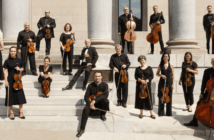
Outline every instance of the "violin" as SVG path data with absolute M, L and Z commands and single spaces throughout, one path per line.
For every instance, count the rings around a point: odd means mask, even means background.
M 161 27 L 162 29 L 161 24 L 153 23 L 152 26 L 151 33 L 148 34 L 146 40 L 147 38 L 147 41 L 153 44 L 157 43 L 159 41 L 159 37 L 158 33 L 161 29 Z M 162 15 L 162 12 L 161 12 L 159 17 L 158 20 L 159 22 Z
M 23 83 L 22 85 L 21 78 L 22 78 L 21 73 L 20 75 L 18 71 L 17 70 L 17 74 L 14 75 L 14 79 L 15 81 L 13 85 L 13 88 L 16 90 L 21 90 L 23 87 Z M 18 63 L 16 63 L 16 67 L 18 67 Z
M 107 92 L 109 92 L 113 89 L 110 89 L 104 92 L 100 91 L 98 92 L 94 95 L 89 96 L 89 98 L 90 102 L 91 102 L 97 98 L 98 97 Z
M 211 25 L 211 31 L 210 38 L 214 39 L 214 25 Z M 213 23 L 214 21 L 214 20 L 212 21 Z
M 147 84 L 143 85 L 142 83 L 140 86 L 140 90 L 139 97 L 142 99 L 144 99 L 148 97 L 147 88 Z M 142 75 L 142 80 L 144 80 L 144 75 Z M 140 82 L 141 82 L 141 79 L 137 80 Z
M 191 74 L 186 71 L 185 77 L 186 81 L 185 80 L 184 85 L 186 85 L 186 91 L 187 93 L 187 88 L 188 86 L 192 86 L 191 75 Z M 188 68 L 191 68 L 189 66 L 188 64 Z
M 73 44 L 74 38 L 73 39 L 71 38 L 72 39 L 68 39 L 67 38 L 66 43 L 64 46 L 66 52 L 69 52 L 70 50 L 70 46 Z M 72 35 L 74 35 L 73 33 Z
M 127 31 L 126 32 L 124 36 L 124 39 L 128 42 L 134 42 L 136 39 L 137 38 L 135 33 L 134 32 L 134 31 L 136 27 L 136 23 L 133 21 L 131 21 L 133 11 L 132 13 L 132 10 L 130 10 L 131 18 L 130 19 L 126 24 Z
M 48 85 L 49 87 L 49 82 L 50 81 L 46 80 L 46 77 L 42 83 L 43 88 L 41 89 L 42 93 L 46 94 L 50 93 L 48 92 L 50 91 Z
M 46 29 L 45 32 L 45 37 L 46 39 L 50 39 L 51 38 L 50 29 Z
M 205 98 L 207 99 L 202 99 L 196 109 L 195 116 L 200 123 L 209 128 L 214 128 L 214 116 L 213 118 L 214 114 L 214 78 L 210 78 L 212 79 L 209 79 L 206 85 L 206 90 L 208 93 L 207 97 Z
M 168 94 L 169 94 L 169 89 L 170 88 L 166 87 L 166 79 L 165 77 L 165 82 L 164 87 L 160 90 L 162 91 L 162 95 L 161 99 L 162 105 L 165 101 L 165 103 L 169 103 L 170 102 L 170 98 Z
M 34 43 L 31 41 L 30 41 L 26 44 L 28 44 L 28 52 L 30 53 L 34 53 L 35 52 Z M 28 33 L 28 37 L 30 40 L 30 35 Z
M 122 69 L 123 62 L 120 64 L 122 64 L 121 67 L 121 82 L 123 83 L 127 83 L 128 82 L 127 71 L 128 70 Z

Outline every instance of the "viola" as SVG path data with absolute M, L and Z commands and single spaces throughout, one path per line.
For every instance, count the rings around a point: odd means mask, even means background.
M 214 39 L 214 25 L 211 26 L 211 31 L 210 38 Z M 214 20 L 212 21 L 213 23 L 214 21 Z
M 164 103 L 169 103 L 170 102 L 170 98 L 168 94 L 169 94 L 169 89 L 170 88 L 166 87 L 166 79 L 165 77 L 165 82 L 164 87 L 161 89 L 162 93 L 161 101 L 162 103 L 166 102 Z
M 22 78 L 21 73 L 20 75 L 18 71 L 17 70 L 17 74 L 14 75 L 14 81 L 15 81 L 13 85 L 13 88 L 16 90 L 21 90 L 23 87 L 23 83 L 22 85 L 21 78 Z M 16 63 L 16 67 L 18 67 L 18 63 Z
M 192 86 L 191 75 L 191 74 L 186 71 L 185 78 L 186 79 L 184 83 L 185 86 L 186 84 L 186 91 L 187 93 L 187 88 L 188 86 Z M 188 64 L 188 68 L 191 68 L 189 66 Z
M 72 39 L 68 39 L 67 38 L 66 43 L 64 46 L 66 52 L 69 52 L 70 50 L 70 46 L 73 44 L 74 38 L 73 39 L 71 38 Z M 73 33 L 72 35 L 74 35 Z
M 48 85 L 49 87 L 49 82 L 50 81 L 46 80 L 46 77 L 42 83 L 43 88 L 41 89 L 42 93 L 46 94 L 50 93 L 48 92 L 50 91 Z
M 158 42 L 159 41 L 159 37 L 158 33 L 161 29 L 162 28 L 160 24 L 154 23 L 153 22 L 151 32 L 148 34 L 146 40 L 147 38 L 147 41 L 154 44 Z M 160 20 L 161 15 L 162 17 L 162 12 L 161 12 L 159 17 L 158 20 L 159 22 Z
M 206 90 L 208 93 L 207 97 L 205 99 L 201 99 L 200 103 L 199 104 L 196 109 L 195 116 L 200 123 L 209 128 L 214 128 L 214 116 L 213 118 L 214 114 L 214 78 L 210 78 L 212 79 L 209 79 L 206 85 Z
M 31 41 L 29 41 L 28 44 L 28 52 L 30 53 L 34 53 L 35 52 L 34 43 Z M 28 33 L 28 37 L 30 40 L 30 35 Z
M 110 89 L 104 92 L 100 91 L 98 92 L 94 95 L 89 96 L 89 98 L 90 102 L 91 102 L 97 98 L 98 97 L 107 92 L 109 92 L 113 89 Z
M 50 29 L 46 29 L 45 32 L 45 37 L 46 39 L 50 39 L 51 38 Z
M 123 62 L 120 64 L 122 64 L 121 67 L 121 82 L 123 83 L 127 83 L 128 81 L 127 70 L 123 69 L 122 68 Z
M 147 88 L 147 84 L 143 85 L 145 84 L 141 84 L 140 86 L 140 90 L 139 97 L 142 99 L 144 99 L 148 97 Z M 142 80 L 144 80 L 144 75 L 142 75 Z M 139 82 L 141 82 L 141 79 L 139 79 Z

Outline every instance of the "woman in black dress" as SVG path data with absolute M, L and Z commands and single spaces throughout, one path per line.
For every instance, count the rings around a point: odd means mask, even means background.
M 45 57 L 44 60 L 44 65 L 40 65 L 39 68 L 40 75 L 38 79 L 38 82 L 41 83 L 41 87 L 43 88 L 43 87 L 42 83 L 45 79 L 49 81 L 49 87 L 48 85 L 49 90 L 51 90 L 50 87 L 52 80 L 52 75 L 51 75 L 53 67 L 49 65 L 50 61 L 50 58 L 49 57 Z M 43 97 L 47 97 L 48 98 L 49 96 L 49 92 L 48 94 L 44 94 L 43 92 Z
M 167 108 L 166 109 L 166 116 L 172 116 L 172 91 L 174 88 L 174 66 L 169 63 L 170 59 L 170 55 L 166 53 L 165 52 L 162 56 L 160 64 L 157 71 L 156 76 L 160 77 L 159 83 L 158 86 L 158 96 L 159 100 L 158 113 L 159 116 L 164 116 L 164 102 L 161 101 L 161 97 L 163 96 L 162 90 L 165 87 L 169 89 L 169 91 L 168 95 L 170 99 L 170 102 L 166 104 Z M 160 73 L 161 71 L 161 75 Z
M 23 63 L 21 59 L 17 58 L 17 48 L 13 46 L 9 49 L 9 56 L 7 60 L 5 60 L 4 65 L 4 77 L 5 81 L 6 93 L 5 106 L 9 106 L 10 112 L 10 119 L 14 120 L 15 119 L 13 111 L 12 105 L 19 105 L 19 109 L 20 117 L 21 119 L 25 119 L 25 117 L 23 114 L 23 104 L 27 103 L 26 102 L 25 94 L 24 93 L 23 89 L 19 90 L 15 90 L 13 87 L 14 81 L 15 83 L 14 76 L 14 75 L 23 71 L 24 70 L 23 65 Z M 9 103 L 8 100 L 8 87 L 9 89 Z M 18 65 L 18 66 L 15 65 L 19 64 Z
M 135 71 L 136 87 L 136 94 L 135 107 L 136 109 L 140 109 L 140 113 L 139 118 L 143 118 L 143 109 L 148 110 L 150 110 L 151 118 L 155 119 L 156 118 L 153 114 L 153 109 L 151 88 L 151 82 L 153 78 L 153 71 L 151 67 L 146 65 L 146 57 L 142 55 L 138 57 L 138 62 L 142 65 L 138 67 L 137 67 Z M 143 85 L 147 84 L 148 88 L 147 93 L 148 93 L 148 97 L 144 99 L 143 99 L 139 97 L 139 93 L 141 92 L 140 87 L 143 83 Z M 144 75 L 144 79 L 142 79 L 142 75 Z
M 195 81 L 195 74 L 198 74 L 198 70 L 197 66 L 198 67 L 197 63 L 193 61 L 192 56 L 193 55 L 189 52 L 186 52 L 184 56 L 184 62 L 182 64 L 182 70 L 179 82 L 179 85 L 182 85 L 185 99 L 186 104 L 186 108 L 184 109 L 183 110 L 183 111 L 187 111 L 192 112 L 192 105 L 194 104 L 193 89 L 194 91 Z M 187 74 L 191 74 L 191 78 L 190 80 L 192 81 L 192 85 L 191 86 L 187 86 L 187 89 L 185 84 L 184 84 L 186 80 L 185 75 Z
M 69 66 L 69 75 L 74 75 L 72 74 L 73 58 L 73 44 L 75 44 L 75 38 L 73 33 L 71 33 L 72 28 L 71 24 L 67 23 L 66 23 L 64 27 L 64 30 L 65 32 L 61 34 L 60 40 L 61 52 L 63 59 L 63 75 L 66 75 L 67 74 L 66 70 L 67 72 L 66 68 L 67 64 L 67 58 L 68 56 Z M 69 39 L 73 39 L 73 43 L 70 47 L 70 51 L 68 52 L 65 51 L 65 47 L 63 46 L 67 43 L 65 42 Z
M 1 53 L 4 49 L 4 45 L 3 40 L 0 40 L 0 81 L 3 80 L 4 80 L 4 76 L 2 62 L 2 53 Z M 2 83 L 4 82 L 0 82 L 0 85 L 4 84 Z

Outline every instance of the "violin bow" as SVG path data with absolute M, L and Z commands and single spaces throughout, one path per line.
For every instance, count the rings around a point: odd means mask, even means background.
M 58 19 L 53 19 L 52 21 L 48 23 L 43 27 L 42 28 L 41 30 L 51 23 L 55 21 L 56 20 Z
M 116 115 L 121 117 L 125 117 L 111 112 L 109 111 L 103 110 L 99 108 L 95 108 L 95 110 L 99 110 L 104 112 Z

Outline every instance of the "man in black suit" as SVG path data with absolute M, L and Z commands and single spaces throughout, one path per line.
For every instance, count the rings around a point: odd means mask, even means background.
M 39 51 L 40 47 L 40 41 L 44 38 L 45 38 L 46 46 L 46 55 L 49 55 L 50 53 L 51 43 L 51 39 L 52 38 L 54 38 L 54 32 L 53 28 L 57 27 L 56 26 L 55 20 L 51 18 L 50 17 L 50 11 L 45 11 L 45 17 L 40 18 L 39 23 L 38 21 L 37 25 L 39 29 L 38 35 L 37 36 L 36 51 Z M 46 29 L 50 29 L 51 38 L 49 39 L 50 38 L 46 38 L 45 36 L 46 32 Z
M 121 35 L 121 44 L 123 48 L 122 51 L 122 53 L 124 53 L 125 43 L 124 36 L 127 30 L 126 25 L 126 23 L 130 20 L 129 10 L 127 6 L 126 6 L 123 8 L 124 14 L 119 17 L 118 22 L 118 33 L 120 37 Z M 127 42 L 127 44 L 128 50 L 130 54 L 133 54 L 133 50 L 132 45 L 134 45 L 130 42 Z M 131 19 L 132 21 L 133 19 L 133 18 Z
M 77 80 L 83 72 L 85 69 L 85 78 L 83 82 L 83 91 L 86 90 L 86 86 L 90 75 L 91 70 L 95 67 L 97 66 L 95 65 L 98 59 L 98 55 L 95 47 L 90 47 L 91 43 L 89 39 L 86 39 L 85 42 L 86 47 L 84 48 L 83 48 L 80 58 L 81 61 L 82 59 L 82 63 L 78 70 L 71 81 L 70 81 L 69 85 L 68 85 L 64 88 L 61 89 L 63 90 L 67 90 L 72 89 Z
M 208 14 L 206 14 L 203 18 L 203 23 L 204 29 L 206 33 L 206 38 L 207 42 L 206 46 L 207 44 L 207 51 L 209 55 L 210 45 L 210 39 L 211 29 L 211 25 L 214 25 L 214 21 L 213 23 L 214 18 L 214 14 L 212 14 L 212 7 L 213 6 L 209 5 L 207 7 Z M 214 54 L 214 39 L 212 39 L 212 54 Z

